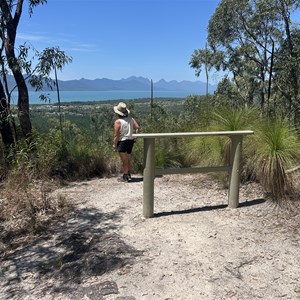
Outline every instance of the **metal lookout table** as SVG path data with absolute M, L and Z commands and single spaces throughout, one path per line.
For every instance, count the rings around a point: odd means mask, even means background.
M 229 207 L 234 208 L 238 207 L 239 203 L 240 170 L 240 161 L 242 150 L 242 144 L 243 136 L 253 134 L 254 132 L 250 130 L 244 130 L 242 131 L 228 131 L 206 132 L 193 132 L 171 133 L 141 133 L 132 135 L 135 138 L 140 138 L 144 139 L 144 161 L 143 184 L 143 217 L 148 218 L 153 217 L 154 209 L 154 180 L 156 175 L 169 174 L 177 174 L 192 173 L 224 171 L 229 173 L 229 192 L 228 203 Z M 155 138 L 167 138 L 174 137 L 172 138 L 195 137 L 206 137 L 208 136 L 227 136 L 231 139 L 230 158 L 230 163 L 226 166 L 213 166 L 189 168 L 163 169 L 157 169 L 155 165 Z

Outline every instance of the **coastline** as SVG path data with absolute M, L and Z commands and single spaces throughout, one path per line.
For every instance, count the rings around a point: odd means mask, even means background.
M 149 91 L 124 91 L 118 90 L 120 91 L 59 91 L 60 99 L 60 103 L 73 102 L 88 102 L 122 100 L 124 101 L 129 100 L 146 99 L 150 99 L 151 95 Z M 53 104 L 58 102 L 57 93 L 56 91 L 52 91 L 38 92 L 30 91 L 29 96 L 30 100 L 29 101 L 30 104 Z M 156 91 L 153 95 L 154 98 L 165 98 L 180 99 L 185 98 L 190 95 L 198 94 L 199 93 L 184 91 Z M 12 95 L 12 105 L 17 103 L 17 92 Z M 38 97 L 43 94 L 48 97 L 47 101 L 43 101 Z

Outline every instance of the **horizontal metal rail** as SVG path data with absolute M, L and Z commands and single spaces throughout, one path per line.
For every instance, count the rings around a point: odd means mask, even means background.
M 159 168 L 155 169 L 155 175 L 179 174 L 194 173 L 203 173 L 216 172 L 225 171 L 229 172 L 230 170 L 230 166 L 211 166 L 207 167 L 201 167 L 181 168 L 175 168 L 161 169 Z
M 141 133 L 132 135 L 135 138 L 144 138 L 144 161 L 143 184 L 143 217 L 148 218 L 153 217 L 154 209 L 154 180 L 156 175 L 169 174 L 198 173 L 203 172 L 214 172 L 223 171 L 229 173 L 229 190 L 228 203 L 229 207 L 236 208 L 239 204 L 240 167 L 240 161 L 242 149 L 242 142 L 243 136 L 253 134 L 254 132 L 250 130 L 245 130 L 241 131 L 228 131 L 206 132 L 189 132 L 167 133 Z M 174 138 L 199 137 L 204 137 L 206 136 L 229 136 L 231 140 L 230 155 L 230 162 L 228 166 L 213 166 L 189 168 L 157 169 L 155 166 L 155 138 L 165 138 L 170 137 Z
M 226 136 L 245 135 L 249 135 L 255 133 L 251 130 L 242 130 L 240 131 L 225 131 L 205 132 L 185 132 L 165 133 L 143 133 L 133 134 L 134 139 L 135 138 L 155 138 L 174 137 L 186 137 L 207 136 Z

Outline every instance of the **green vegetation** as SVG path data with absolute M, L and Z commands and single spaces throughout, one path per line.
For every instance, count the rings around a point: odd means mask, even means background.
M 298 187 L 292 180 L 292 173 L 287 171 L 299 165 L 300 99 L 299 30 L 297 24 L 292 19 L 294 11 L 300 7 L 300 1 L 266 0 L 247 1 L 243 0 L 221 0 L 208 25 L 208 35 L 206 48 L 195 50 L 189 63 L 197 76 L 205 69 L 207 81 L 212 70 L 227 72 L 214 94 L 205 96 L 191 95 L 185 99 L 157 98 L 150 105 L 150 99 L 133 99 L 126 102 L 132 114 L 141 124 L 143 132 L 171 132 L 232 130 L 253 129 L 255 134 L 246 138 L 243 144 L 242 181 L 255 180 L 260 182 L 267 198 L 278 204 L 287 203 L 289 199 L 297 199 Z M 23 73 L 30 77 L 30 84 L 39 89 L 45 84 L 52 84 L 49 75 L 51 70 L 60 69 L 72 60 L 57 48 L 46 49 L 30 61 L 28 47 L 20 46 L 17 52 L 11 51 L 16 46 L 7 41 L 14 41 L 22 9 L 13 14 L 16 4 L 23 5 L 23 1 L 2 1 L 0 6 L 2 26 L 2 46 L 1 73 L 4 84 L 0 83 L 0 127 L 2 139 L 0 162 L 1 179 L 6 183 L 1 187 L 4 196 L 0 203 L 0 222 L 23 216 L 28 228 L 34 229 L 38 227 L 37 216 L 42 212 L 54 211 L 67 205 L 65 200 L 50 201 L 42 191 L 38 196 L 31 192 L 32 183 L 56 180 L 61 183 L 67 180 L 89 179 L 118 173 L 119 167 L 119 157 L 112 149 L 112 130 L 114 119 L 113 106 L 121 100 L 101 102 L 61 103 L 50 105 L 29 105 L 27 85 Z M 208 166 L 227 162 L 230 140 L 223 137 L 159 139 L 156 144 L 156 159 L 158 167 Z M 141 172 L 143 168 L 143 142 L 138 139 L 133 152 L 133 172 Z M 10 104 L 10 92 L 6 83 L 10 69 L 20 92 L 17 107 Z M 30 15 L 35 6 L 47 3 L 43 0 L 29 0 Z
M 257 176 L 268 196 L 276 202 L 280 203 L 294 193 L 294 188 L 291 180 L 290 180 L 286 171 L 299 163 L 300 154 L 299 149 L 299 138 L 295 130 L 291 129 L 289 125 L 285 120 L 277 119 L 267 120 L 261 123 L 253 140 L 253 144 L 249 146 L 248 150 L 249 160 L 251 155 L 253 162 L 252 161 L 253 173 Z M 258 146 L 256 149 L 253 147 Z
M 2 146 L 2 154 L 1 175 L 6 184 L 1 188 L 4 199 L 1 203 L 0 221 L 8 220 L 12 215 L 23 220 L 17 227 L 36 231 L 40 226 L 40 216 L 45 213 L 48 215 L 62 213 L 70 209 L 66 199 L 48 199 L 47 194 L 42 188 L 35 194 L 31 189 L 38 183 L 46 186 L 50 182 L 60 184 L 72 180 L 83 180 L 117 174 L 119 170 L 119 157 L 112 149 L 113 124 L 116 117 L 112 108 L 117 102 L 108 102 L 61 104 L 62 129 L 57 105 L 33 105 L 30 110 L 33 127 L 32 138 L 30 144 L 20 140 L 17 147 L 11 148 L 9 152 Z M 262 116 L 260 110 L 254 107 L 248 108 L 240 107 L 233 109 L 227 106 L 214 105 L 216 95 L 207 97 L 192 95 L 183 100 L 155 99 L 152 109 L 148 100 L 133 100 L 127 102 L 133 116 L 137 118 L 142 127 L 142 132 L 168 132 L 234 130 L 252 129 L 256 133 L 243 140 L 242 181 L 253 180 L 259 181 L 266 193 L 266 197 L 276 203 L 282 204 L 295 197 L 298 186 L 293 185 L 287 170 L 299 165 L 299 136 L 288 120 L 277 118 L 266 118 Z M 218 165 L 227 163 L 230 140 L 225 137 L 203 137 L 199 138 L 179 138 L 157 139 L 156 163 L 159 168 Z M 143 140 L 137 140 L 133 153 L 133 172 L 143 172 Z M 226 184 L 226 175 L 218 178 Z
M 57 105 L 35 105 L 31 107 L 31 117 L 34 128 L 34 136 L 32 148 L 36 149 L 34 170 L 37 177 L 57 176 L 67 180 L 83 179 L 112 174 L 118 172 L 118 156 L 111 150 L 112 138 L 112 129 L 115 118 L 113 107 L 117 102 L 113 101 L 89 103 L 61 103 L 63 131 L 60 130 L 58 110 Z M 239 107 L 235 109 L 226 106 L 214 105 L 217 95 L 208 97 L 192 95 L 183 100 L 155 99 L 154 104 L 151 109 L 149 100 L 145 99 L 128 101 L 128 105 L 132 113 L 141 124 L 143 132 L 165 132 L 234 130 L 253 129 L 255 133 L 254 137 L 247 137 L 244 141 L 243 174 L 243 180 L 258 180 L 266 177 L 259 168 L 268 156 L 273 157 L 273 149 L 267 145 L 272 139 L 290 147 L 273 146 L 280 149 L 281 166 L 286 170 L 296 165 L 298 161 L 297 148 L 299 144 L 297 134 L 290 123 L 276 119 L 262 117 L 259 109 L 254 107 L 248 108 Z M 226 163 L 230 146 L 230 139 L 222 137 L 205 137 L 207 138 L 167 139 L 158 139 L 156 145 L 157 149 L 156 154 L 157 166 L 162 167 L 204 166 Z M 134 166 L 134 172 L 142 172 L 143 164 L 143 146 L 142 141 L 138 140 L 133 154 Z M 24 151 L 12 158 L 12 162 L 23 160 L 18 156 L 32 157 L 31 153 L 24 155 Z M 277 200 L 284 195 L 273 192 L 271 198 Z M 289 189 L 286 176 L 274 171 L 280 177 L 285 176 L 285 190 Z M 268 184 L 262 183 L 268 193 L 274 178 Z

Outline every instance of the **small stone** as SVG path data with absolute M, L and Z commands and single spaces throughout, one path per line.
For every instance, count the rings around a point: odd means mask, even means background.
M 294 290 L 296 293 L 300 293 L 300 286 L 296 286 L 294 289 Z

